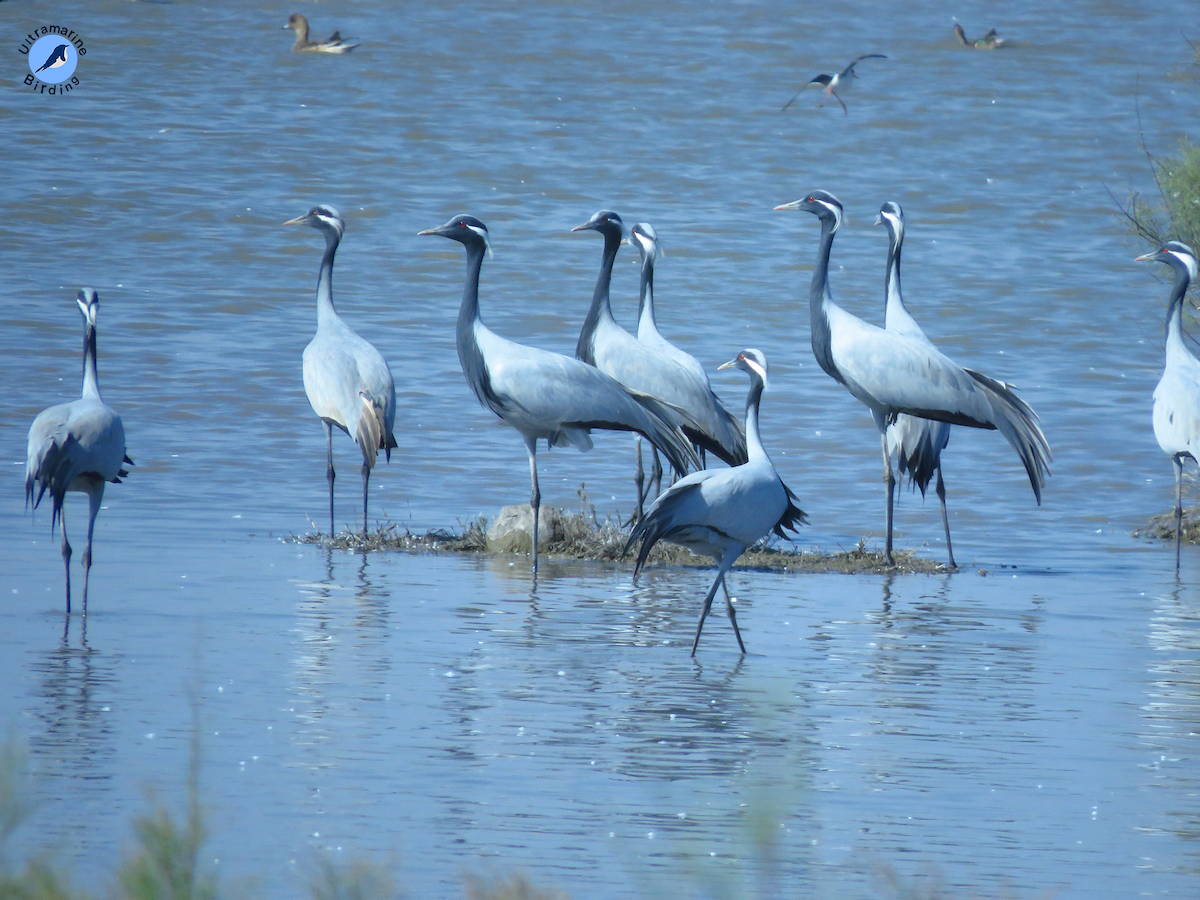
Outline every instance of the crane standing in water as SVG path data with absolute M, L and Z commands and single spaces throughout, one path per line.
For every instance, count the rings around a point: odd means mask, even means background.
M 1158 444 L 1173 460 L 1176 485 L 1175 521 L 1176 575 L 1179 571 L 1182 524 L 1182 472 L 1185 459 L 1200 460 L 1200 363 L 1184 342 L 1182 324 L 1183 299 L 1190 283 L 1197 278 L 1197 259 L 1193 250 L 1182 242 L 1171 241 L 1156 251 L 1138 257 L 1135 261 L 1159 261 L 1169 264 L 1175 271 L 1175 282 L 1169 296 L 1166 319 L 1165 356 L 1164 370 L 1153 396 L 1153 427 Z
M 65 522 L 65 493 L 72 491 L 87 493 L 89 501 L 87 540 L 82 559 L 85 573 L 81 611 L 86 618 L 94 525 L 107 482 L 117 483 L 129 473 L 122 466 L 133 463 L 126 454 L 124 430 L 120 417 L 104 403 L 99 388 L 96 362 L 98 297 L 94 289 L 84 288 L 78 292 L 77 304 L 84 318 L 83 371 L 82 393 L 79 399 L 47 408 L 36 417 L 29 430 L 25 487 L 26 503 L 36 509 L 48 488 L 53 501 L 52 528 L 59 521 L 62 531 L 61 549 L 65 573 L 67 615 L 71 612 L 70 560 L 72 553 Z

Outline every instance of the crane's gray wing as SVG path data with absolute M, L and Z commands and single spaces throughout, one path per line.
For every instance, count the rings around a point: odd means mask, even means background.
M 991 404 L 974 379 L 962 368 L 931 345 L 907 336 L 888 332 L 846 313 L 838 307 L 832 307 L 829 313 L 832 325 L 832 353 L 835 364 L 852 393 L 874 410 L 882 409 L 975 427 L 994 428 Z
M 36 417 L 30 429 L 27 450 L 26 501 L 36 508 L 48 488 L 54 498 L 56 510 L 61 507 L 63 497 L 77 479 L 85 476 L 106 482 L 119 478 L 126 457 L 123 426 L 119 417 L 99 399 L 82 398 L 73 402 L 48 408 Z
M 551 437 L 564 428 L 638 431 L 654 443 L 681 473 L 699 464 L 686 438 L 678 429 L 643 405 L 613 379 L 592 366 L 572 358 L 509 341 L 479 325 L 475 333 L 485 365 L 489 388 L 503 408 L 503 412 L 496 411 L 507 423 L 528 434 Z
M 669 356 L 658 351 L 621 328 L 602 319 L 597 328 L 600 338 L 595 341 L 595 366 L 636 395 L 645 395 L 666 403 L 680 414 L 679 424 L 690 440 L 732 465 L 740 465 L 747 460 L 744 432 L 738 423 L 719 402 L 705 378 L 701 380 Z
M 377 450 L 384 449 L 390 458 L 390 448 L 397 446 L 393 433 L 396 405 L 394 381 L 389 366 L 374 346 L 343 325 L 343 327 L 319 332 L 307 346 L 303 354 L 303 376 L 306 394 L 314 411 L 318 416 L 343 428 L 358 442 L 369 465 L 373 466 Z
M 728 469 L 706 470 L 688 475 L 659 496 L 636 526 L 627 543 L 626 550 L 638 539 L 642 539 L 636 570 L 640 568 L 654 544 L 673 535 L 701 530 L 711 533 L 715 545 L 739 544 L 743 547 L 749 546 L 775 528 L 792 526 L 803 519 L 803 512 L 791 502 L 794 496 L 781 482 L 768 461 L 763 465 L 750 464 Z
M 1029 405 L 1015 393 L 1011 385 L 967 368 L 966 373 L 983 388 L 993 409 L 993 423 L 1018 453 L 1025 467 L 1038 503 L 1041 503 L 1041 492 L 1052 456 L 1048 442 L 1040 427 L 1037 415 Z

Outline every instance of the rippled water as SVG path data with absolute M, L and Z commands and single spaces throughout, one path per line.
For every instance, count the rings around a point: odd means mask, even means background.
M 68 3 L 0 6 L 0 39 L 10 45 L 1 106 L 8 171 L 0 309 L 0 451 L 11 470 L 0 514 L 0 722 L 28 745 L 39 804 L 25 842 L 57 846 L 81 880 L 108 877 L 149 784 L 178 799 L 185 778 L 193 693 L 199 697 L 212 858 L 225 879 L 253 878 L 266 896 L 294 896 L 322 851 L 389 861 L 415 896 L 456 896 L 464 867 L 521 868 L 579 898 L 700 895 L 868 896 L 879 866 L 942 877 L 956 896 L 1195 897 L 1200 866 L 1196 719 L 1200 702 L 1200 556 L 1188 549 L 1177 585 L 1170 548 L 1132 538 L 1131 530 L 1172 503 L 1172 468 L 1153 440 L 1149 416 L 1168 286 L 1139 264 L 1105 190 L 1153 189 L 1138 137 L 1166 156 L 1200 113 L 1200 90 L 1182 75 L 1189 4 L 1059 3 L 956 9 L 971 34 L 996 26 L 1015 46 L 992 54 L 957 48 L 943 4 L 585 3 L 277 4 Z M 339 310 L 388 357 L 398 385 L 397 449 L 372 480 L 373 511 L 413 530 L 451 526 L 529 495 L 522 443 L 477 406 L 459 372 L 452 336 L 464 265 L 459 247 L 414 234 L 465 211 L 489 223 L 497 256 L 483 268 L 483 316 L 498 333 L 570 354 L 590 296 L 601 242 L 567 231 L 602 206 L 656 226 L 668 252 L 656 279 L 663 332 L 713 366 L 747 345 L 767 352 L 774 380 L 762 413 L 767 447 L 811 517 L 798 545 L 831 550 L 881 535 L 878 439 L 868 414 L 812 362 L 805 299 L 818 230 L 811 216 L 770 211 L 815 186 L 834 191 L 848 210 L 833 253 L 834 293 L 852 311 L 881 322 L 885 232 L 870 225 L 882 200 L 906 209 L 905 295 L 934 340 L 955 358 L 1016 384 L 1041 415 L 1056 456 L 1043 507 L 1036 507 L 1017 459 L 997 434 L 955 432 L 945 463 L 960 574 L 945 577 L 807 576 L 747 571 L 733 578 L 750 655 L 739 662 L 725 621 L 712 620 L 696 663 L 686 653 L 707 570 L 656 570 L 632 587 L 629 565 L 547 564 L 533 593 L 524 560 L 330 553 L 280 540 L 324 518 L 324 436 L 303 395 L 298 357 L 312 334 L 320 236 L 280 224 L 320 200 L 340 206 L 348 222 L 334 284 Z M 72 297 L 84 283 L 100 291 L 100 374 L 106 400 L 122 414 L 136 468 L 98 519 L 86 650 L 76 620 L 63 643 L 61 563 L 46 511 L 30 522 L 21 507 L 26 428 L 39 409 L 77 395 L 80 324 Z M 632 442 L 600 434 L 595 451 L 541 454 L 543 500 L 572 507 L 581 482 L 601 513 L 630 506 Z M 78 90 L 55 100 L 27 92 L 17 45 L 44 14 L 80 31 L 88 42 Z M 811 93 L 779 112 L 799 83 L 867 51 L 890 57 L 863 62 L 844 115 Z M 937 505 L 905 494 L 898 510 L 898 546 L 944 557 Z M 294 56 L 281 24 L 301 8 L 320 37 L 336 28 L 365 42 L 349 57 Z M 356 457 L 345 437 L 336 444 L 340 521 L 356 514 Z M 638 280 L 627 249 L 613 278 L 617 315 L 632 326 Z M 722 372 L 713 381 L 732 406 L 742 405 L 744 377 Z M 76 494 L 67 511 L 79 552 L 85 506 Z

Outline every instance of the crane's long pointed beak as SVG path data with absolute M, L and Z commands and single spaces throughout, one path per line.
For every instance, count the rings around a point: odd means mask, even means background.
M 573 233 L 585 230 L 589 230 L 590 223 L 584 223 L 569 230 Z
M 284 222 L 283 225 L 293 225 L 306 224 L 307 218 L 308 218 L 306 213 L 305 215 L 299 216 Z
M 739 357 L 735 357 L 735 358 L 724 363 L 718 366 L 718 370 L 723 370 L 735 367 L 738 362 Z
M 882 214 L 879 214 L 875 220 L 873 224 L 878 225 L 882 224 L 883 221 Z
M 1153 252 L 1138 256 L 1133 261 L 1153 261 L 1159 251 L 1153 251 Z
M 795 210 L 800 208 L 800 205 L 805 201 L 801 200 L 797 200 L 777 206 L 773 209 L 777 211 L 782 210 Z
M 423 230 L 418 232 L 416 236 L 435 235 L 440 234 L 440 227 Z

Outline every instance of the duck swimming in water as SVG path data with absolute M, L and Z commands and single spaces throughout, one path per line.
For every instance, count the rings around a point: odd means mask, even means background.
M 358 43 L 346 43 L 340 35 L 340 31 L 335 31 L 326 41 L 315 41 L 309 40 L 309 24 L 305 16 L 294 13 L 289 16 L 288 23 L 282 28 L 293 30 L 297 36 L 291 52 L 305 52 L 310 51 L 342 54 L 350 52 L 357 47 Z
M 994 28 L 989 30 L 984 37 L 973 41 L 968 39 L 961 24 L 956 22 L 954 26 L 955 34 L 963 45 L 969 47 L 977 49 L 996 49 L 1005 44 L 1005 39 L 999 38 Z

